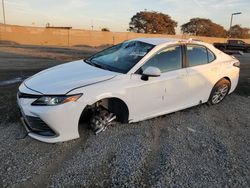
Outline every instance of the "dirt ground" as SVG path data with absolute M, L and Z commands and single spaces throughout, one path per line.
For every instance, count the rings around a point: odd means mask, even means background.
M 26 136 L 24 129 L 19 121 L 19 116 L 16 104 L 16 94 L 20 81 L 43 69 L 72 60 L 81 59 L 102 49 L 83 46 L 68 48 L 63 48 L 21 45 L 6 45 L 0 45 L 0 187 L 57 187 L 68 186 L 91 187 L 226 187 L 250 187 L 250 54 L 236 57 L 241 60 L 241 73 L 238 87 L 234 93 L 230 95 L 219 105 L 209 106 L 205 104 L 181 111 L 138 123 L 128 124 L 116 124 L 110 127 L 104 132 L 96 136 L 90 131 L 81 126 L 80 131 L 81 138 L 76 140 L 57 144 L 48 144 L 37 141 Z

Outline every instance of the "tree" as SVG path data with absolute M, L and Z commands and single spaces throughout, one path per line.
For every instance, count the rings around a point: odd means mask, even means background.
M 184 34 L 188 34 L 200 36 L 217 37 L 226 37 L 227 35 L 227 33 L 223 26 L 217 24 L 213 22 L 209 19 L 199 18 L 191 18 L 190 21 L 182 25 L 181 26 L 181 30 Z
M 142 11 L 138 12 L 132 17 L 130 22 L 129 25 L 129 31 L 140 33 L 149 33 L 168 34 L 175 34 L 175 27 L 177 27 L 177 22 L 173 20 L 172 20 L 170 16 L 166 14 L 155 12 Z
M 105 27 L 106 28 L 102 28 L 101 31 L 108 32 L 110 32 L 109 28 Z
M 239 25 L 234 25 L 234 27 L 233 25 L 229 31 L 229 36 L 233 38 L 250 38 L 250 34 L 249 33 L 250 29 L 248 28 L 243 28 Z

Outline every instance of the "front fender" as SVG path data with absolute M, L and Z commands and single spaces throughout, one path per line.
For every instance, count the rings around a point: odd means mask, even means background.
M 97 101 L 109 98 L 117 98 L 121 100 L 128 105 L 128 101 L 127 98 L 122 95 L 118 94 L 108 93 L 104 93 L 100 94 L 91 99 L 87 101 L 84 101 L 89 105 L 91 105 L 97 102 Z

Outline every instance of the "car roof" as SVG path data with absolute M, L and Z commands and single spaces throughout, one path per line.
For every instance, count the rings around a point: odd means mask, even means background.
M 156 38 L 150 37 L 152 38 L 136 38 L 129 41 L 139 41 L 143 42 L 157 46 L 157 45 L 166 44 L 171 44 L 180 42 L 181 43 L 185 43 L 198 44 L 207 46 L 210 44 L 201 41 L 197 39 L 191 39 L 193 38 L 187 39 L 170 38 Z
M 214 52 L 218 50 L 211 44 L 203 42 L 197 39 L 191 39 L 193 38 L 187 39 L 170 38 L 156 38 L 150 37 L 152 38 L 136 38 L 129 41 L 139 41 L 150 44 L 155 45 L 155 46 L 167 44 L 167 45 L 172 44 L 180 43 L 187 44 L 194 44 L 201 45 L 205 46 Z
M 139 41 L 147 43 L 154 45 L 158 45 L 166 43 L 175 43 L 179 41 L 187 41 L 184 39 L 185 40 L 181 39 L 167 38 L 135 38 L 137 39 L 133 39 L 133 41 Z

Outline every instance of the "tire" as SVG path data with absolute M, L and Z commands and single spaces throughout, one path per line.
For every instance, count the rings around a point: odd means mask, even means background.
M 214 105 L 220 103 L 227 95 L 230 89 L 231 84 L 230 83 L 229 81 L 225 79 L 222 79 L 216 83 L 211 92 L 208 102 L 209 105 Z

